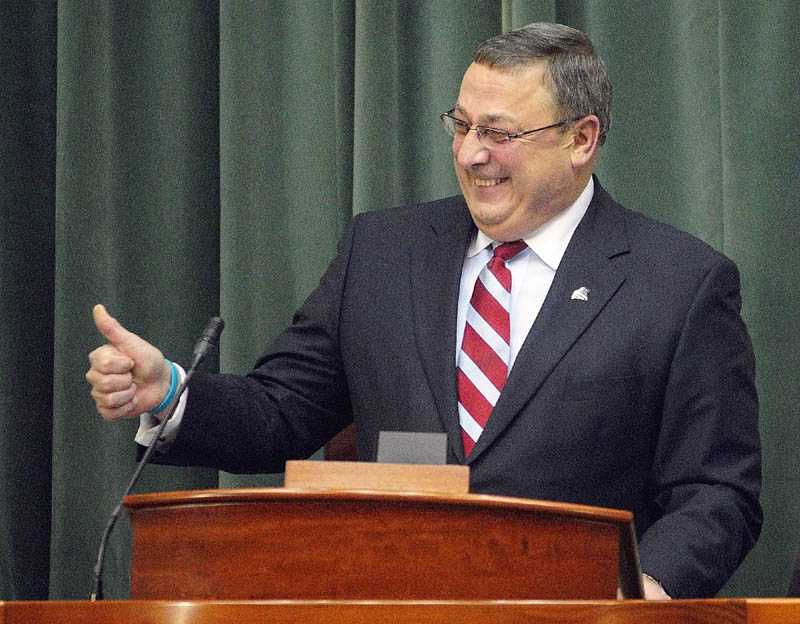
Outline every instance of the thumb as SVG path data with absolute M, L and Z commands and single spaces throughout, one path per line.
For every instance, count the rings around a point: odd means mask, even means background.
M 127 330 L 113 317 L 109 314 L 103 305 L 99 304 L 93 308 L 94 321 L 98 329 L 119 354 L 130 359 L 129 369 L 133 376 L 133 383 L 138 387 L 137 396 L 140 405 L 146 410 L 156 406 L 166 394 L 170 384 L 171 368 L 167 365 L 162 353 L 155 347 L 134 333 Z
M 150 376 L 158 366 L 163 357 L 158 350 L 136 334 L 127 330 L 113 317 L 107 311 L 103 305 L 98 304 L 93 309 L 94 322 L 107 341 L 121 353 L 126 355 L 132 359 L 135 366 L 139 367 L 139 375 Z
M 124 328 L 115 318 L 110 315 L 102 304 L 97 304 L 93 309 L 93 316 L 95 324 L 98 329 L 108 342 L 122 351 L 125 351 L 124 346 L 139 337 Z

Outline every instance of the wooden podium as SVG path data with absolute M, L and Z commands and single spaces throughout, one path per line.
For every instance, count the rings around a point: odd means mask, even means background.
M 126 503 L 133 530 L 131 598 L 141 600 L 533 600 L 615 599 L 618 587 L 630 598 L 642 597 L 631 514 L 625 511 L 468 493 L 468 468 L 461 466 L 407 466 L 337 462 L 288 462 L 285 488 L 189 491 L 128 496 Z
M 800 624 L 800 600 L 717 599 L 664 601 L 613 600 L 618 583 L 634 594 L 641 590 L 629 512 L 467 493 L 468 474 L 463 467 L 410 467 L 301 462 L 287 465 L 287 488 L 182 492 L 131 496 L 126 501 L 133 527 L 132 600 L 121 601 L 0 602 L 0 624 L 213 624 L 406 624 L 516 624 L 523 621 L 550 624 Z

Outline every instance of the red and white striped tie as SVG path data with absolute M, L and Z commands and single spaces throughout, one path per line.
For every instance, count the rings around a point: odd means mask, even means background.
M 494 249 L 494 255 L 480 273 L 476 281 L 467 312 L 464 335 L 458 360 L 458 381 L 459 413 L 465 456 L 469 455 L 485 426 L 507 378 L 510 349 L 510 329 L 511 273 L 504 263 L 527 247 L 524 240 L 501 244 Z

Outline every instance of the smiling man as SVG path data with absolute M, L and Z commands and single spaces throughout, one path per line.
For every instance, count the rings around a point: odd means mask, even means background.
M 758 537 L 762 519 L 760 504 L 760 449 L 752 347 L 740 314 L 739 277 L 734 263 L 699 240 L 617 205 L 591 172 L 610 126 L 611 88 L 607 70 L 584 33 L 556 24 L 533 24 L 482 43 L 465 74 L 454 108 L 441 116 L 444 128 L 453 138 L 454 167 L 464 196 L 356 216 L 341 242 L 338 255 L 293 320 L 246 377 L 196 373 L 159 449 L 159 461 L 215 467 L 234 472 L 280 472 L 287 459 L 308 457 L 346 425 L 355 422 L 359 459 L 374 462 L 380 431 L 446 432 L 449 462 L 470 465 L 471 491 L 627 509 L 633 511 L 647 598 L 712 596 L 729 578 Z M 108 342 L 91 353 L 88 377 L 99 413 L 108 420 L 141 416 L 138 443 L 148 443 L 181 369 L 97 306 L 94 321 Z
M 600 137 L 599 120 L 594 113 L 577 118 L 562 119 L 560 109 L 554 101 L 546 63 L 540 61 L 509 71 L 479 59 L 469 67 L 463 79 L 456 107 L 442 116 L 447 130 L 454 135 L 453 149 L 456 174 L 475 223 L 481 231 L 495 240 L 506 241 L 524 238 L 575 201 L 590 179 Z M 473 123 L 479 130 L 470 133 Z M 517 130 L 530 127 L 534 130 Z

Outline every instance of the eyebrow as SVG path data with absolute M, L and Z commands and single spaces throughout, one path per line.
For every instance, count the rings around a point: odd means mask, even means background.
M 504 123 L 504 122 L 512 124 L 517 123 L 507 115 L 496 113 L 494 114 L 488 114 L 483 116 L 481 125 L 497 123 Z M 460 105 L 456 104 L 454 111 L 459 113 L 465 117 L 469 116 L 465 110 Z

